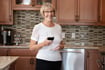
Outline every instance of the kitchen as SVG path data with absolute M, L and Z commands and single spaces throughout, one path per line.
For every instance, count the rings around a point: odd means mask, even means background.
M 4 46 L 0 46 L 1 47 L 0 50 L 0 54 L 4 55 L 13 56 L 20 56 L 15 67 L 16 70 L 21 70 L 25 69 L 29 70 L 33 70 L 35 66 L 33 65 L 35 64 L 34 61 L 35 61 L 34 57 L 36 52 L 32 52 L 28 50 L 28 46 L 30 39 L 31 32 L 34 25 L 39 23 L 43 18 L 42 18 L 39 13 L 40 5 L 43 3 L 40 1 L 51 1 L 55 6 L 57 10 L 56 17 L 57 15 L 57 20 L 55 17 L 55 22 L 57 21 L 58 23 L 62 25 L 64 37 L 64 41 L 66 45 L 65 47 L 70 48 L 74 47 L 74 48 L 78 47 L 83 48 L 93 48 L 89 50 L 92 50 L 94 47 L 95 49 L 98 47 L 100 48 L 104 48 L 105 44 L 104 41 L 105 35 L 104 31 L 105 31 L 104 21 L 105 23 L 105 12 L 104 5 L 105 1 L 103 0 L 89 0 L 84 2 L 85 1 L 81 0 L 78 2 L 79 0 L 73 1 L 75 0 L 32 0 L 32 2 L 30 5 L 26 3 L 25 4 L 25 5 L 20 4 L 19 1 L 21 2 L 21 0 L 8 0 L 8 2 L 4 0 L 1 0 L 0 5 L 1 5 L 0 8 L 2 10 L 4 10 L 0 12 L 0 16 L 3 16 L 1 17 L 0 18 L 0 28 L 7 29 L 5 28 L 11 29 L 15 32 L 14 35 L 14 39 L 13 43 L 15 43 L 15 44 L 11 46 L 6 46 L 9 48 L 7 48 Z M 25 66 L 21 66 L 27 64 L 25 63 L 30 64 L 30 67 L 25 68 Z M 93 68 L 93 69 L 90 68 L 86 70 L 97 70 Z M 84 3 L 85 3 L 86 7 L 87 9 L 82 4 Z M 87 14 L 81 14 L 83 13 L 89 13 Z M 1 50 L 5 51 L 2 53 L 1 51 Z M 90 64 L 91 67 L 94 64 Z M 95 67 L 99 70 L 101 69 L 99 68 Z M 2 13 L 8 13 L 6 14 L 2 15 L 4 14 Z M 104 51 L 104 49 L 100 49 L 103 51 Z M 95 50 L 96 54 L 98 52 Z M 93 59 L 91 61 L 95 59 L 93 57 Z M 26 53 L 22 52 L 25 51 Z M 12 65 L 11 68 L 10 70 L 12 69 Z M 3 11 L 7 10 L 6 11 L 6 12 Z M 89 7 L 87 7 L 88 6 L 89 4 Z M 85 12 L 84 9 L 86 10 Z M 4 18 L 2 17 L 5 16 Z M 87 16 L 89 17 L 84 17 Z M 92 54 L 95 55 L 94 53 Z M 89 12 L 86 12 L 87 11 Z M 68 13 L 65 13 L 66 12 Z M 91 15 L 93 16 L 90 16 Z M 84 18 L 86 19 L 83 19 Z M 2 48 L 3 47 L 5 48 Z M 14 64 L 13 65 L 14 67 Z

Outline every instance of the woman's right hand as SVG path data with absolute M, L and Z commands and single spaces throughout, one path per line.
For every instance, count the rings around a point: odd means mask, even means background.
M 51 44 L 53 42 L 50 40 L 46 40 L 43 42 L 43 46 L 47 46 Z

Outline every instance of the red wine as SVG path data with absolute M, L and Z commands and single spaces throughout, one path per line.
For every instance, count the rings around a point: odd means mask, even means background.
M 54 37 L 48 37 L 47 40 L 54 40 Z

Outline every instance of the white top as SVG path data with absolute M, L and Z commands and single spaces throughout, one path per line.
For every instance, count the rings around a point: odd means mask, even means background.
M 40 23 L 36 25 L 35 24 L 32 34 L 31 39 L 37 41 L 38 43 L 42 42 L 46 39 L 48 38 L 46 37 L 54 37 L 53 43 L 51 45 L 47 46 L 45 46 L 39 50 L 37 55 L 36 58 L 50 61 L 60 61 L 61 60 L 61 56 L 59 51 L 55 51 L 51 49 L 53 49 L 59 45 L 62 40 L 62 30 L 60 25 L 59 24 L 55 24 L 55 26 L 53 27 L 48 27 L 41 23 Z

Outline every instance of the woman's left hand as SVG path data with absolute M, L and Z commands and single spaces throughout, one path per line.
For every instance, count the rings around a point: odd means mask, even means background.
M 55 48 L 52 50 L 60 50 L 64 48 L 64 43 L 62 42 L 61 41 L 60 45 L 59 45 Z

